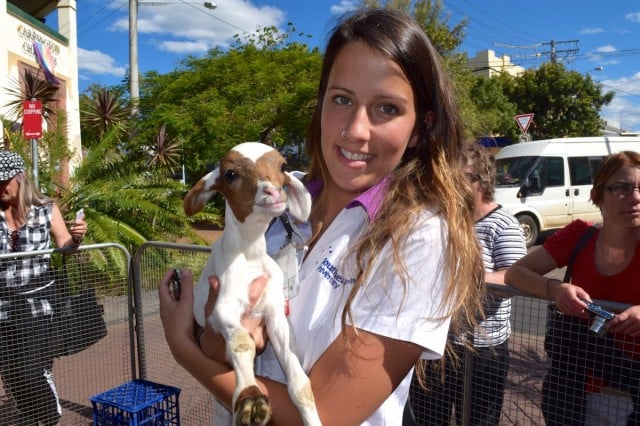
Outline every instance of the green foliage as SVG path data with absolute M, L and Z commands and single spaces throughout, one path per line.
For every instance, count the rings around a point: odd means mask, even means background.
M 3 106 L 8 107 L 7 119 L 17 120 L 21 118 L 23 113 L 23 102 L 36 99 L 42 102 L 42 113 L 44 117 L 54 117 L 57 111 L 55 107 L 58 88 L 50 83 L 43 79 L 39 78 L 39 71 L 35 73 L 29 68 L 25 68 L 21 79 L 11 78 L 9 86 L 3 89 L 13 99 Z
M 508 99 L 502 88 L 501 77 L 483 78 L 485 77 L 474 76 L 474 85 L 471 87 L 470 96 L 473 100 L 479 112 L 482 116 L 482 120 L 477 120 L 477 126 L 475 130 L 477 135 L 506 135 L 513 138 L 516 137 L 513 130 L 517 106 Z
M 279 148 L 292 144 L 300 144 L 306 131 L 316 99 L 321 60 L 321 54 L 316 50 L 309 51 L 305 44 L 288 42 L 272 28 L 267 28 L 256 39 L 234 47 L 225 53 L 215 48 L 202 58 L 187 57 L 176 71 L 163 75 L 148 73 L 142 80 L 140 110 L 143 118 L 139 130 L 138 140 L 152 140 L 160 125 L 165 124 L 168 131 L 183 140 L 187 179 L 191 185 L 213 167 L 229 148 L 241 142 L 258 140 Z M 266 42 L 271 37 L 273 42 Z
M 116 136 L 117 130 L 112 128 L 105 135 L 102 140 L 88 151 L 81 166 L 76 169 L 69 188 L 62 193 L 61 204 L 66 212 L 74 212 L 80 208 L 84 208 L 88 227 L 87 237 L 89 242 L 118 242 L 133 251 L 147 240 L 157 240 L 174 241 L 184 236 L 194 241 L 203 241 L 191 231 L 191 221 L 183 214 L 182 199 L 185 189 L 183 185 L 176 181 L 167 177 L 167 169 L 160 167 L 150 168 L 145 158 L 132 152 L 122 150 Z
M 593 82 L 590 76 L 585 76 L 575 71 L 569 71 L 561 64 L 548 63 L 543 65 L 538 70 L 528 70 L 516 78 L 502 80 L 504 92 L 517 107 L 517 114 L 534 113 L 534 120 L 529 129 L 534 139 L 543 139 L 557 137 L 572 137 L 598 135 L 606 123 L 600 118 L 599 113 L 602 107 L 609 104 L 613 98 L 613 92 L 602 94 L 601 85 Z
M 108 88 L 97 85 L 92 85 L 80 97 L 81 131 L 82 142 L 85 147 L 90 147 L 98 143 L 104 136 L 106 132 L 113 128 L 117 128 L 118 137 L 122 136 L 126 133 L 128 121 L 129 111 L 126 101 L 124 101 L 122 89 L 117 87 L 113 88 Z

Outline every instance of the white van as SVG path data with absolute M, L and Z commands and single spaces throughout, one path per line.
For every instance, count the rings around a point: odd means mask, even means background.
M 578 217 L 596 223 L 601 221 L 600 211 L 590 200 L 593 176 L 605 156 L 612 153 L 627 150 L 640 152 L 640 137 L 601 136 L 596 137 L 565 138 L 523 142 L 502 148 L 496 155 L 497 169 L 495 201 L 519 219 L 528 246 L 535 244 L 539 232 L 562 227 Z

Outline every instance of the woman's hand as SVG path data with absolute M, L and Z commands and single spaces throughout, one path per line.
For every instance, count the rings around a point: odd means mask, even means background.
M 264 326 L 263 314 L 254 310 L 262 297 L 263 293 L 268 281 L 267 275 L 254 279 L 249 289 L 249 305 L 243 315 L 241 321 L 242 325 L 251 335 L 256 345 L 256 352 L 261 353 L 264 349 L 268 340 Z M 196 335 L 199 336 L 198 340 L 203 353 L 212 359 L 222 362 L 226 362 L 226 348 L 224 338 L 207 324 L 206 329 L 196 331 Z M 213 311 L 219 290 L 219 282 L 216 276 L 211 276 L 209 279 L 210 288 L 208 301 L 205 307 L 205 314 L 208 319 Z
M 565 314 L 584 318 L 589 318 L 589 312 L 587 311 L 585 301 L 591 301 L 589 294 L 580 287 L 569 283 L 561 283 L 553 290 L 552 299 L 555 300 L 557 308 Z
M 640 336 L 640 305 L 636 305 L 631 307 L 617 315 L 610 321 L 608 322 L 607 329 L 608 331 L 616 333 L 624 333 L 635 337 Z
M 185 350 L 189 347 L 198 347 L 194 335 L 193 296 L 193 279 L 191 270 L 185 268 L 181 272 L 181 286 L 180 299 L 176 300 L 170 290 L 169 286 L 173 273 L 173 269 L 169 269 L 162 279 L 158 289 L 159 299 L 160 316 L 163 326 L 166 340 L 175 359 L 180 363 L 182 359 L 182 350 Z
M 87 224 L 84 219 L 85 218 L 80 218 L 70 225 L 69 230 L 72 238 L 75 243 L 81 243 L 87 231 Z

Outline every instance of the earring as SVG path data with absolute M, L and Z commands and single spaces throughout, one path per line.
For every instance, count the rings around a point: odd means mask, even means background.
M 345 129 L 341 132 L 341 136 L 343 140 L 347 141 L 349 140 L 348 136 L 349 128 Z

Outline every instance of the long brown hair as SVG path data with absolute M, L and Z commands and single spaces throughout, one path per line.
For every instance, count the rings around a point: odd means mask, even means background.
M 427 208 L 436 209 L 447 221 L 446 275 L 448 280 L 440 311 L 452 316 L 451 329 L 457 334 L 476 324 L 476 315 L 481 310 L 482 298 L 478 296 L 485 276 L 479 246 L 473 229 L 473 216 L 474 200 L 459 165 L 464 143 L 463 127 L 454 98 L 454 90 L 438 54 L 420 26 L 407 14 L 395 10 L 364 9 L 344 18 L 335 28 L 328 42 L 324 56 L 316 107 L 307 136 L 307 147 L 311 160 L 309 179 L 320 179 L 326 182 L 330 179 L 325 161 L 321 153 L 321 120 L 323 99 L 326 93 L 329 75 L 337 54 L 347 44 L 361 42 L 395 62 L 400 66 L 413 89 L 417 120 L 412 134 L 419 140 L 415 147 L 407 149 L 400 163 L 390 176 L 388 190 L 372 226 L 368 226 L 355 247 L 358 275 L 342 314 L 343 331 L 351 314 L 351 304 L 363 285 L 383 246 L 390 241 L 392 245 L 394 264 L 406 287 L 411 277 L 407 277 L 400 249 L 409 232 L 418 213 Z M 321 211 L 326 201 L 320 193 L 311 213 Z

